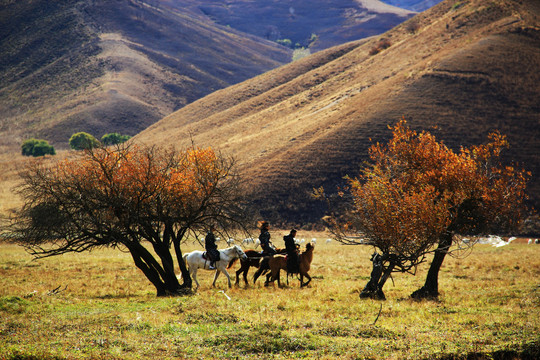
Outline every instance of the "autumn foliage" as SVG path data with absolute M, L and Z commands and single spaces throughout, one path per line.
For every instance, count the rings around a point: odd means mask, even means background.
M 183 151 L 167 150 L 127 145 L 112 148 L 89 149 L 75 158 L 48 165 L 42 162 L 32 162 L 22 174 L 24 183 L 19 190 L 25 201 L 25 205 L 14 219 L 10 229 L 17 239 L 37 257 L 56 255 L 67 252 L 88 250 L 100 246 L 122 247 L 130 251 L 136 264 L 156 287 L 158 294 L 173 293 L 180 288 L 174 272 L 174 259 L 170 251 L 174 247 L 177 261 L 184 276 L 184 286 L 190 287 L 191 283 L 183 262 L 180 246 L 188 234 L 204 231 L 211 223 L 225 229 L 235 226 L 242 226 L 242 211 L 238 178 L 233 171 L 233 161 L 222 156 L 210 148 L 193 147 Z M 143 245 L 143 241 L 152 245 L 154 255 Z
M 425 260 L 426 254 L 437 250 L 446 252 L 451 244 L 453 234 L 483 234 L 491 232 L 503 232 L 517 227 L 523 212 L 523 201 L 526 197 L 525 186 L 529 176 L 525 171 L 501 164 L 499 158 L 501 151 L 509 146 L 506 138 L 498 133 L 490 134 L 487 144 L 462 148 L 457 154 L 428 132 L 417 133 L 408 127 L 404 119 L 393 127 L 393 135 L 387 144 L 374 144 L 369 151 L 372 165 L 363 169 L 360 176 L 348 179 L 351 201 L 351 208 L 345 220 L 332 219 L 333 227 L 343 242 L 350 243 L 368 242 L 382 252 L 386 265 L 384 269 L 388 271 L 413 271 L 417 265 Z M 360 242 L 357 237 L 351 237 L 351 233 L 362 237 Z

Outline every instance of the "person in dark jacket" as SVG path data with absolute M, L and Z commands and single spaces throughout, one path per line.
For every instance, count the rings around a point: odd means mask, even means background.
M 288 235 L 284 236 L 285 247 L 287 252 L 287 273 L 299 273 L 299 265 L 298 248 L 294 240 L 297 233 L 297 229 L 292 229 Z
M 205 249 L 208 257 L 210 261 L 210 267 L 209 265 L 210 270 L 215 270 L 215 262 L 220 260 L 220 254 L 217 248 L 216 241 L 216 239 L 213 233 L 215 229 L 215 227 L 211 226 L 205 238 Z
M 261 232 L 259 236 L 259 240 L 262 250 L 262 254 L 271 256 L 275 254 L 276 254 L 276 250 L 270 240 L 271 237 L 269 231 L 269 223 L 265 221 L 264 221 L 260 223 L 259 228 Z

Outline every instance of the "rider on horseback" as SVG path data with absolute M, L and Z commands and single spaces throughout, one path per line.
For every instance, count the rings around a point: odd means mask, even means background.
M 215 270 L 215 262 L 220 260 L 220 254 L 218 250 L 217 251 L 216 239 L 213 233 L 215 229 L 215 228 L 212 224 L 205 238 L 205 249 L 208 257 L 211 262 L 210 263 L 209 269 L 211 270 Z
M 299 273 L 299 264 L 298 249 L 297 245 L 294 240 L 296 235 L 297 231 L 296 229 L 292 229 L 289 235 L 284 236 L 285 247 L 287 252 L 287 273 Z
M 268 222 L 264 221 L 262 221 L 259 225 L 260 232 L 259 239 L 262 250 L 262 255 L 271 256 L 275 255 L 276 254 L 276 250 L 273 244 L 271 243 L 270 238 L 269 227 L 270 227 Z

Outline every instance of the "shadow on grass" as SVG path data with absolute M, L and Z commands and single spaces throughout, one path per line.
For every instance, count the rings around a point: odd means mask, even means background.
M 431 358 L 429 359 L 444 360 L 535 360 L 540 359 L 540 338 L 521 345 L 520 349 L 518 350 L 509 349 L 499 350 L 489 353 L 484 353 L 472 352 L 464 355 L 448 354 L 435 358 Z

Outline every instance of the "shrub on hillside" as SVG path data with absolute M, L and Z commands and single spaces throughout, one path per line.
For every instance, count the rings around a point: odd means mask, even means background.
M 100 142 L 92 135 L 85 132 L 78 132 L 80 133 L 73 134 L 69 140 L 69 144 L 72 149 L 78 150 L 91 149 L 99 146 Z
M 106 146 L 114 145 L 126 142 L 128 140 L 132 137 L 128 135 L 122 135 L 118 133 L 109 133 L 104 135 L 103 135 L 101 139 L 101 143 Z
M 369 55 L 375 55 L 383 50 L 387 49 L 388 48 L 391 46 L 391 43 L 389 39 L 384 38 L 380 40 L 379 40 L 375 46 L 370 50 Z
M 420 29 L 420 25 L 416 19 L 411 19 L 406 23 L 405 28 L 409 33 L 414 34 Z
M 35 157 L 47 155 L 56 155 L 54 147 L 49 144 L 47 140 L 36 139 L 32 138 L 24 141 L 21 147 L 22 149 L 22 155 L 27 156 L 33 156 Z

